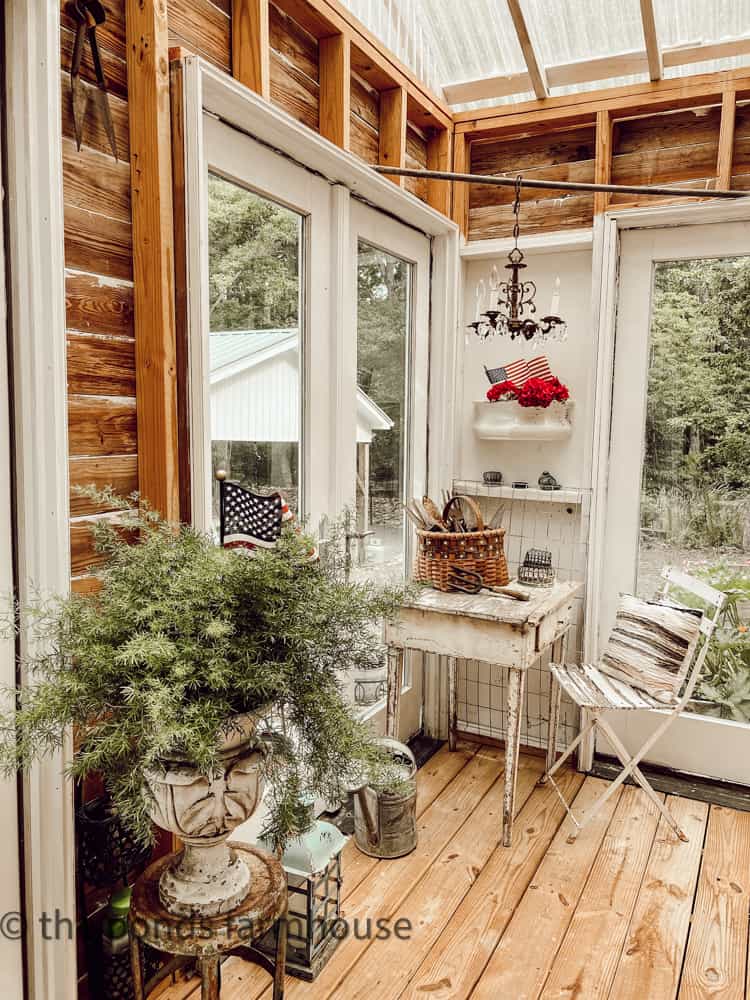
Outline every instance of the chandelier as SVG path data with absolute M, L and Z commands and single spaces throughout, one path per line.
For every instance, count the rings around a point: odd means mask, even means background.
M 509 263 L 504 266 L 510 273 L 509 280 L 501 282 L 495 266 L 489 281 L 490 290 L 498 295 L 497 307 L 480 314 L 480 303 L 483 296 L 477 287 L 477 318 L 468 326 L 483 340 L 496 334 L 509 337 L 512 341 L 521 336 L 527 341 L 544 342 L 565 340 L 567 335 L 567 323 L 557 315 L 546 315 L 537 321 L 533 317 L 537 310 L 535 302 L 536 286 L 534 282 L 521 280 L 520 272 L 529 266 L 524 262 L 524 255 L 518 245 L 520 231 L 519 218 L 521 199 L 522 178 L 520 174 L 516 179 L 513 211 L 515 220 L 513 229 L 514 245 L 508 256 Z M 556 291 L 552 301 L 554 309 L 559 296 Z

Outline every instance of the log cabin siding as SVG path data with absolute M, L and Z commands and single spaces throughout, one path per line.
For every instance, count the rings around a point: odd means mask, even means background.
M 73 493 L 75 487 L 92 483 L 130 492 L 138 487 L 132 270 L 132 241 L 124 0 L 108 0 L 106 24 L 97 33 L 108 85 L 119 160 L 113 158 L 92 88 L 89 97 L 80 152 L 76 148 L 69 73 L 75 25 L 61 0 L 62 165 L 65 233 L 67 358 L 72 569 L 74 578 L 83 578 L 97 561 L 88 524 L 78 518 L 107 509 Z M 87 46 L 82 67 L 82 78 L 91 81 L 94 76 Z M 84 579 L 77 579 L 76 588 L 88 586 Z

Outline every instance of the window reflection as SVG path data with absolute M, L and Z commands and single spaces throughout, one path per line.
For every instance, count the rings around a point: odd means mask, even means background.
M 261 493 L 280 490 L 295 513 L 299 507 L 300 387 L 300 317 L 303 216 L 211 173 L 208 184 L 210 320 L 209 331 L 212 470 L 225 469 L 229 478 Z M 214 489 L 214 517 L 218 519 L 218 491 Z

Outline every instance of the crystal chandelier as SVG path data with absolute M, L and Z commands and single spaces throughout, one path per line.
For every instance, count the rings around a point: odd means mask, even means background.
M 479 307 L 482 297 L 483 281 L 477 289 L 477 317 L 469 326 L 480 338 L 485 339 L 496 334 L 509 337 L 512 341 L 521 336 L 527 341 L 541 343 L 566 340 L 567 324 L 559 316 L 551 314 L 536 320 L 532 316 L 538 311 L 535 303 L 536 287 L 535 282 L 520 280 L 519 273 L 528 267 L 524 260 L 524 255 L 518 246 L 520 230 L 519 221 L 522 179 L 520 175 L 516 179 L 513 211 L 515 219 L 513 231 L 514 245 L 508 256 L 509 263 L 504 268 L 510 271 L 509 280 L 501 282 L 495 266 L 489 281 L 490 290 L 498 295 L 497 309 L 490 309 L 480 315 Z M 553 302 L 559 297 L 556 291 Z

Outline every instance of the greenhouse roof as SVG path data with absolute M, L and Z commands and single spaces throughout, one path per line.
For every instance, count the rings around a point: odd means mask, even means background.
M 352 13 L 418 76 L 457 109 L 595 89 L 604 85 L 610 86 L 729 69 L 750 63 L 750 0 L 342 0 Z

